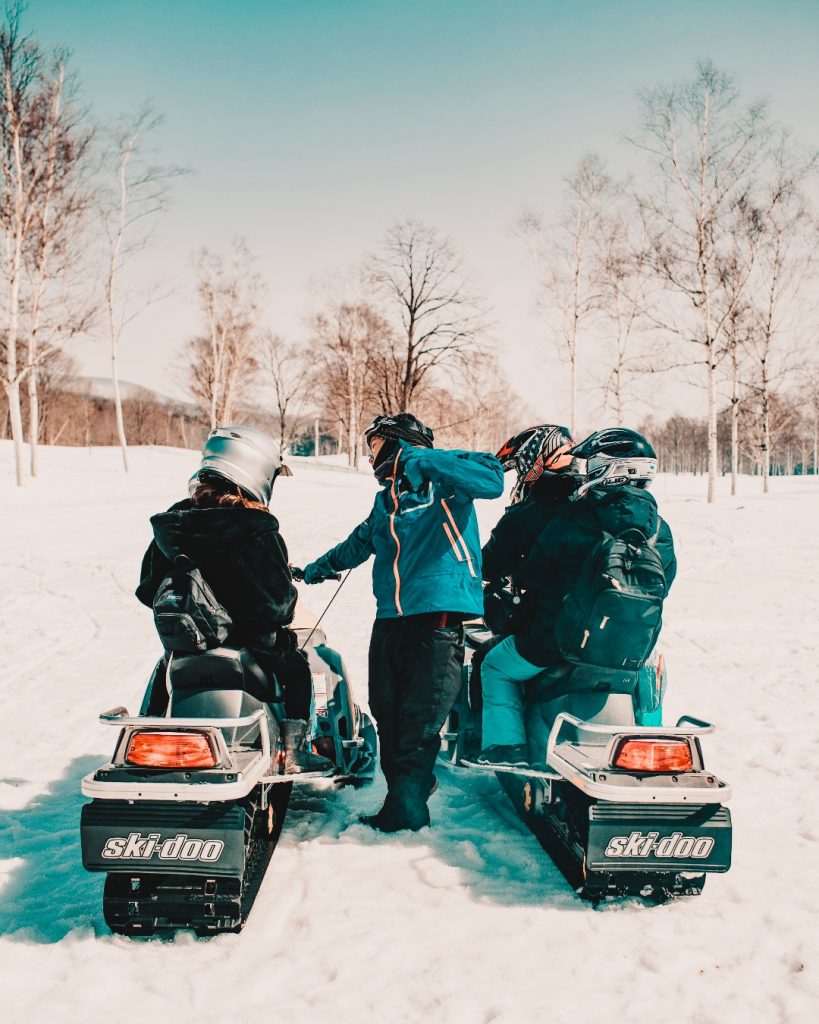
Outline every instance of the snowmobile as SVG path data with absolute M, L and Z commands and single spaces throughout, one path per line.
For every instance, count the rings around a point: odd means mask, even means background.
M 685 715 L 673 727 L 659 724 L 667 676 L 663 657 L 656 652 L 639 673 L 564 664 L 548 669 L 527 684 L 525 719 L 531 768 L 480 765 L 482 700 L 479 671 L 473 672 L 472 655 L 495 638 L 483 622 L 466 624 L 467 657 L 463 687 L 442 730 L 441 763 L 464 772 L 494 772 L 520 816 L 581 898 L 596 903 L 608 897 L 639 896 L 655 902 L 702 892 L 706 874 L 730 869 L 732 838 L 731 815 L 725 804 L 731 788 L 705 767 L 700 741 L 714 726 Z
M 104 919 L 114 934 L 149 935 L 159 930 L 189 928 L 202 935 L 241 930 L 250 911 L 282 829 L 293 786 L 329 777 L 329 784 L 363 785 L 374 777 L 378 740 L 371 719 L 355 705 L 344 663 L 310 613 L 299 604 L 293 627 L 309 658 L 313 680 L 312 748 L 329 759 L 335 767 L 327 773 L 284 774 L 280 724 L 285 717 L 282 690 L 274 683 L 274 692 L 247 650 L 217 648 L 201 654 L 169 657 L 167 676 L 169 702 L 166 717 L 147 717 L 150 682 L 139 716 L 131 717 L 123 706 L 103 713 L 99 720 L 119 730 L 112 760 L 82 779 L 82 793 L 92 800 L 81 808 L 82 863 L 87 870 L 107 873 L 103 898 Z

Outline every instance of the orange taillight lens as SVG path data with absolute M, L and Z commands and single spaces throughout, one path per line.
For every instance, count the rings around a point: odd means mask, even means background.
M 146 767 L 179 768 L 206 768 L 215 767 L 218 761 L 207 734 L 192 732 L 137 732 L 130 739 L 125 755 L 125 761 L 129 764 Z
M 692 770 L 693 764 L 689 743 L 684 740 L 638 739 L 632 738 L 623 740 L 618 749 L 613 760 L 613 767 L 634 771 L 650 773 L 671 772 L 682 772 Z

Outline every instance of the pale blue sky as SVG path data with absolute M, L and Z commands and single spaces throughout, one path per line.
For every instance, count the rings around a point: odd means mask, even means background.
M 747 97 L 769 96 L 774 116 L 788 123 L 804 143 L 819 144 L 819 1 L 621 0 L 614 2 L 538 0 L 437 0 L 139 0 L 31 0 L 26 25 L 45 42 L 70 46 L 87 102 L 100 117 L 131 110 L 150 96 L 168 120 L 156 139 L 162 160 L 189 166 L 195 174 L 176 184 L 174 208 L 161 225 L 150 271 L 178 283 L 179 293 L 132 326 L 122 354 L 123 376 L 168 392 L 179 390 L 163 370 L 175 349 L 197 326 L 190 257 L 202 245 L 224 250 L 233 236 L 245 236 L 270 287 L 270 324 L 293 338 L 304 337 L 303 318 L 311 307 L 310 280 L 357 263 L 391 221 L 412 216 L 436 225 L 451 236 L 486 287 L 514 383 L 546 415 L 565 417 L 562 389 L 534 311 L 534 274 L 509 227 L 525 204 L 555 212 L 563 177 L 588 150 L 599 150 L 617 174 L 635 167 L 636 155 L 620 138 L 637 120 L 636 89 L 690 74 L 697 58 L 709 56 L 735 76 Z M 81 347 L 86 371 L 105 373 L 105 348 L 101 342 Z

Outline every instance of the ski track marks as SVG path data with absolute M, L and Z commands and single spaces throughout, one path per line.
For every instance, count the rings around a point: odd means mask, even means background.
M 578 900 L 513 811 L 494 779 L 439 769 L 440 788 L 430 801 L 434 828 L 415 835 L 379 836 L 357 822 L 359 814 L 376 811 L 384 794 L 383 779 L 366 789 L 295 789 L 281 839 L 244 932 L 201 941 L 184 932 L 169 939 L 131 940 L 110 936 L 101 916 L 102 877 L 82 871 L 79 850 L 80 777 L 110 755 L 115 731 L 96 722 L 98 711 L 121 702 L 135 711 L 158 647 L 149 615 L 131 596 L 149 531 L 147 518 L 184 494 L 196 453 L 135 448 L 128 478 L 120 472 L 116 450 L 43 450 L 43 477 L 19 493 L 10 485 L 10 446 L 0 442 L 4 678 L 0 688 L 0 977 L 4 1021 L 106 1022 L 117 1014 L 205 1024 L 255 1017 L 354 1024 L 372 1016 L 389 1024 L 428 1022 L 475 1024 L 582 1024 L 635 1017 L 701 1024 L 798 1024 L 819 1019 L 816 928 L 819 755 L 815 710 L 819 491 L 814 480 L 775 481 L 768 500 L 757 495 L 758 481 L 742 480 L 742 497 L 707 506 L 699 500 L 702 480 L 661 479 L 654 490 L 677 539 L 681 571 L 669 602 L 664 642 L 672 673 L 667 718 L 687 712 L 715 721 L 719 731 L 704 740 L 708 764 L 734 786 L 735 860 L 730 874 L 709 877 L 703 896 L 655 908 L 633 899 L 592 909 Z M 297 459 L 294 479 L 277 482 L 274 505 L 294 563 L 303 565 L 346 535 L 369 511 L 375 489 L 369 475 L 328 472 Z M 366 703 L 366 652 L 374 608 L 368 566 L 354 571 L 323 623 L 331 643 L 343 652 L 359 702 Z M 338 584 L 299 589 L 312 608 L 320 613 Z M 484 536 L 501 513 L 503 500 L 478 505 Z

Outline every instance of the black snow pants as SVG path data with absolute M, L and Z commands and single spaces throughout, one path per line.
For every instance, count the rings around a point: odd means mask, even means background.
M 464 651 L 462 626 L 435 628 L 416 618 L 375 620 L 369 651 L 369 704 L 375 718 L 379 736 L 381 765 L 387 782 L 388 793 L 379 818 L 391 828 L 419 828 L 429 824 L 428 798 L 434 783 L 433 769 L 440 746 L 440 730 L 461 687 Z

